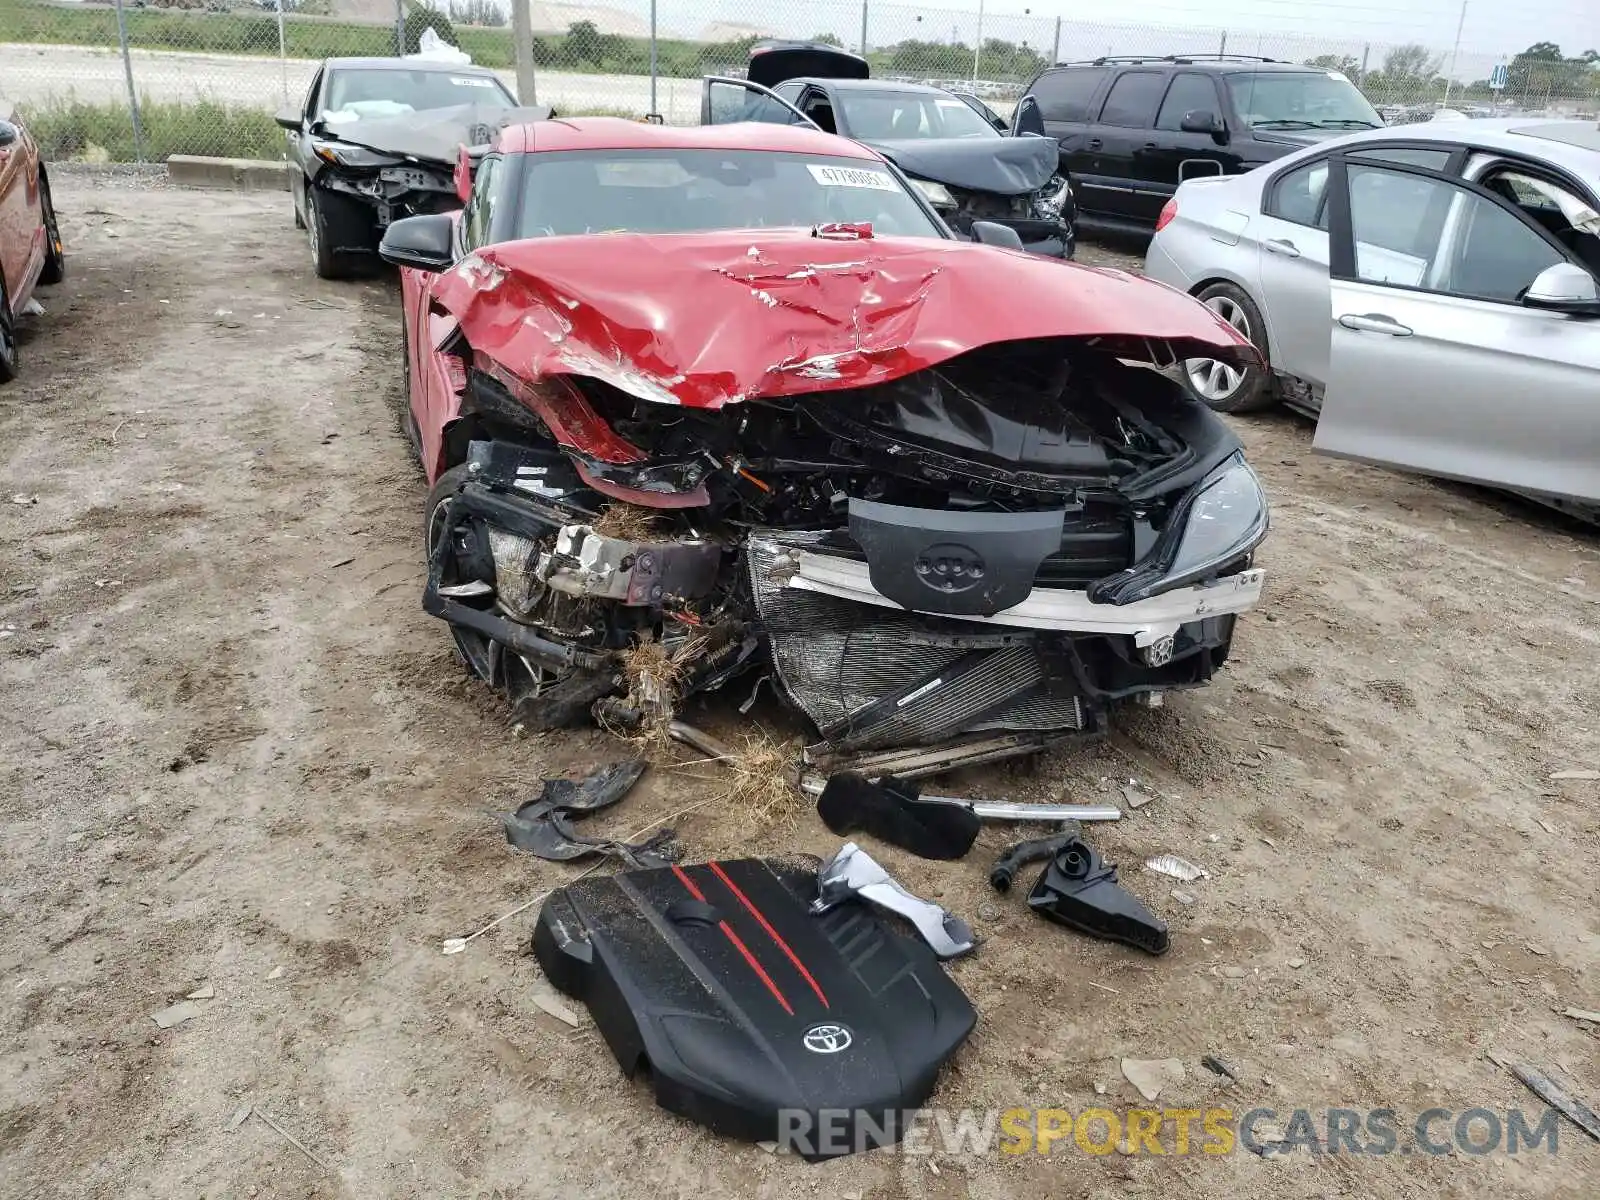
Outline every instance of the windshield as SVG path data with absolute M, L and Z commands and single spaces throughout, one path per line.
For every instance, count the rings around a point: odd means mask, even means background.
M 1301 72 L 1269 72 L 1229 74 L 1225 76 L 1235 109 L 1246 123 L 1254 127 L 1290 129 L 1300 128 L 1351 129 L 1382 126 L 1383 120 L 1356 87 L 1340 72 Z
M 806 227 L 829 222 L 869 222 L 877 234 L 942 237 L 943 231 L 880 161 L 768 152 L 763 151 L 667 150 L 553 152 L 528 155 L 517 229 L 519 238 L 611 232 L 673 233 L 763 227 Z
M 886 91 L 878 92 L 841 89 L 836 100 L 842 111 L 849 136 L 865 140 L 883 140 L 945 138 L 989 138 L 1001 136 L 997 130 L 956 96 Z
M 324 119 L 332 121 L 404 115 L 411 112 L 473 104 L 510 108 L 515 106 L 509 92 L 494 77 L 433 70 L 378 69 L 342 69 L 330 74 L 323 105 Z

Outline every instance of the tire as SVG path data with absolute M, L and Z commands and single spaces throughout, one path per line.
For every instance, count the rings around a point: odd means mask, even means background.
M 10 382 L 17 377 L 19 370 L 19 356 L 17 346 L 16 325 L 3 279 L 0 277 L 0 384 Z
M 424 532 L 425 563 L 431 561 L 437 539 L 444 531 L 448 517 L 447 504 L 453 498 L 468 475 L 467 467 L 463 463 L 441 474 L 430 491 L 425 505 Z M 492 678 L 494 657 L 491 639 L 451 623 L 451 633 L 462 661 L 472 675 L 488 681 Z M 448 584 L 458 581 L 446 577 L 442 582 Z
M 1278 399 L 1268 366 L 1253 366 L 1243 371 L 1211 359 L 1189 359 L 1183 365 L 1182 381 L 1190 394 L 1216 412 L 1236 414 L 1262 410 L 1274 406 Z M 1256 346 L 1265 361 L 1269 357 L 1269 347 L 1265 324 L 1259 310 L 1249 296 L 1232 284 L 1219 282 L 1206 287 L 1194 295 Z
M 317 277 L 330 280 L 348 279 L 356 272 L 353 256 L 333 249 L 342 242 L 349 243 L 352 227 L 363 220 L 370 228 L 370 221 L 359 204 L 313 186 L 307 189 L 307 231 Z
M 39 279 L 40 285 L 53 285 L 62 282 L 65 277 L 65 262 L 64 247 L 47 177 L 41 174 L 40 185 L 42 217 L 46 233 L 46 257 Z

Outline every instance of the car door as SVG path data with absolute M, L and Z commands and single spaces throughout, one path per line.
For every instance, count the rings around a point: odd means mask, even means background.
M 1163 205 L 1180 183 L 1190 178 L 1236 173 L 1240 156 L 1228 149 L 1222 123 L 1222 109 L 1215 76 L 1197 71 L 1178 71 L 1171 76 L 1156 116 L 1153 135 L 1135 151 L 1136 176 L 1157 192 Z M 1200 118 L 1209 116 L 1216 131 L 1184 131 L 1185 118 Z
M 1036 79 L 1026 94 L 1035 101 L 1044 134 L 1055 139 L 1060 147 L 1062 165 L 1073 177 L 1075 186 L 1081 188 L 1086 177 L 1094 174 L 1094 154 L 1089 150 L 1091 113 L 1097 111 L 1100 93 L 1108 73 L 1105 67 L 1085 66 L 1048 69 Z M 1078 195 L 1079 207 L 1087 210 L 1096 206 L 1099 192 Z M 1018 117 L 1025 107 L 1019 103 Z
M 1370 162 L 1340 154 L 1329 159 L 1331 342 L 1330 377 L 1313 445 L 1324 452 L 1502 487 L 1600 502 L 1600 320 L 1527 307 L 1519 299 L 1542 269 L 1575 261 L 1553 237 L 1499 195 L 1457 177 L 1409 165 Z
M 286 132 L 289 159 L 299 167 L 299 171 L 291 175 L 291 184 L 296 208 L 303 216 L 307 210 L 305 190 L 308 177 L 314 173 L 311 149 L 311 139 L 309 131 L 319 111 L 320 99 L 325 70 L 319 68 L 312 80 L 301 108 L 301 124 L 299 130 L 290 130 Z
M 1087 146 L 1091 159 L 1091 170 L 1080 186 L 1084 190 L 1095 189 L 1098 208 L 1102 213 L 1144 223 L 1153 223 L 1172 191 L 1157 191 L 1139 153 L 1156 147 L 1152 129 L 1166 85 L 1167 73 L 1157 70 L 1124 70 L 1113 80 L 1095 123 L 1091 127 Z
M 1010 124 L 987 104 L 975 95 L 954 90 L 953 95 L 1002 134 L 1010 134 Z
M 29 154 L 21 127 L 8 119 L 11 114 L 9 108 L 0 107 L 0 273 L 4 279 L 6 295 L 15 309 L 22 305 L 23 278 L 31 256 L 31 228 L 27 213 Z
M 411 358 L 412 406 L 417 423 L 423 459 L 431 483 L 443 461 L 443 433 L 458 414 L 465 380 L 459 356 L 443 352 L 458 328 L 456 319 L 433 301 L 432 289 L 440 275 L 402 268 L 402 284 Z M 502 155 L 493 151 L 484 157 L 475 171 L 472 190 L 456 220 L 456 246 L 458 259 L 502 238 L 510 175 Z
M 786 125 L 800 125 L 819 128 L 793 105 L 763 86 L 747 80 L 725 77 L 712 76 L 702 79 L 701 125 L 727 124 L 748 121 Z
M 1327 200 L 1328 160 L 1321 156 L 1281 171 L 1264 186 L 1260 216 L 1249 224 L 1247 237 L 1256 243 L 1261 306 L 1274 368 L 1307 383 L 1319 394 L 1327 386 L 1330 356 L 1328 271 L 1330 262 Z M 1407 163 L 1447 171 L 1463 152 L 1454 145 L 1414 146 L 1379 144 L 1352 149 L 1349 154 L 1367 159 Z

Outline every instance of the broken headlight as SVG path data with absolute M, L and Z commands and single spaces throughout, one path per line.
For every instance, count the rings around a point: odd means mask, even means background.
M 1269 524 L 1269 506 L 1258 479 L 1241 454 L 1237 452 L 1207 476 L 1174 512 L 1173 517 L 1145 558 L 1131 568 L 1095 582 L 1087 591 L 1090 601 L 1122 606 L 1211 577 L 1250 553 L 1265 538 Z
M 1042 218 L 1059 220 L 1072 197 L 1070 182 L 1064 175 L 1056 174 L 1033 196 L 1033 206 L 1037 215 Z
M 927 201 L 936 208 L 943 209 L 955 209 L 958 205 L 954 197 L 946 186 L 937 182 L 909 177 L 910 182 L 919 190 Z
M 312 139 L 312 150 L 321 160 L 335 165 L 353 168 L 376 168 L 395 164 L 404 160 L 395 156 L 383 154 L 355 145 L 318 139 Z

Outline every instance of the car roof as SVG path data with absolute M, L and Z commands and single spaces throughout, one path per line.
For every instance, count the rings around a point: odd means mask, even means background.
M 1114 68 L 1145 69 L 1153 67 L 1179 67 L 1190 70 L 1197 69 L 1223 73 L 1256 72 L 1275 72 L 1327 74 L 1331 69 L 1269 59 L 1257 59 L 1246 56 L 1232 57 L 1220 57 L 1213 55 L 1178 55 L 1139 57 L 1109 56 L 1101 59 L 1058 63 L 1046 68 L 1042 74 L 1065 69 L 1103 69 Z
M 1540 157 L 1562 164 L 1593 178 L 1600 167 L 1600 128 L 1590 121 L 1544 121 L 1526 118 L 1492 118 L 1494 119 L 1433 121 L 1367 130 L 1321 144 L 1320 148 L 1338 148 L 1373 141 L 1442 141 L 1462 144 L 1478 149 Z
M 894 92 L 946 96 L 954 94 L 942 88 L 919 83 L 878 79 L 846 79 L 826 77 L 797 77 L 783 82 L 792 83 L 813 84 L 842 92 L 871 92 L 875 93 Z
M 883 162 L 882 155 L 857 142 L 809 127 L 750 122 L 717 125 L 679 127 L 611 117 L 580 117 L 509 126 L 500 132 L 498 146 L 502 153 L 513 154 L 585 150 L 673 150 L 696 149 L 783 152 Z
M 487 67 L 475 64 L 457 64 L 434 59 L 417 58 L 369 57 L 337 57 L 324 60 L 325 67 L 341 69 L 431 71 L 460 75 L 495 76 L 496 72 Z

